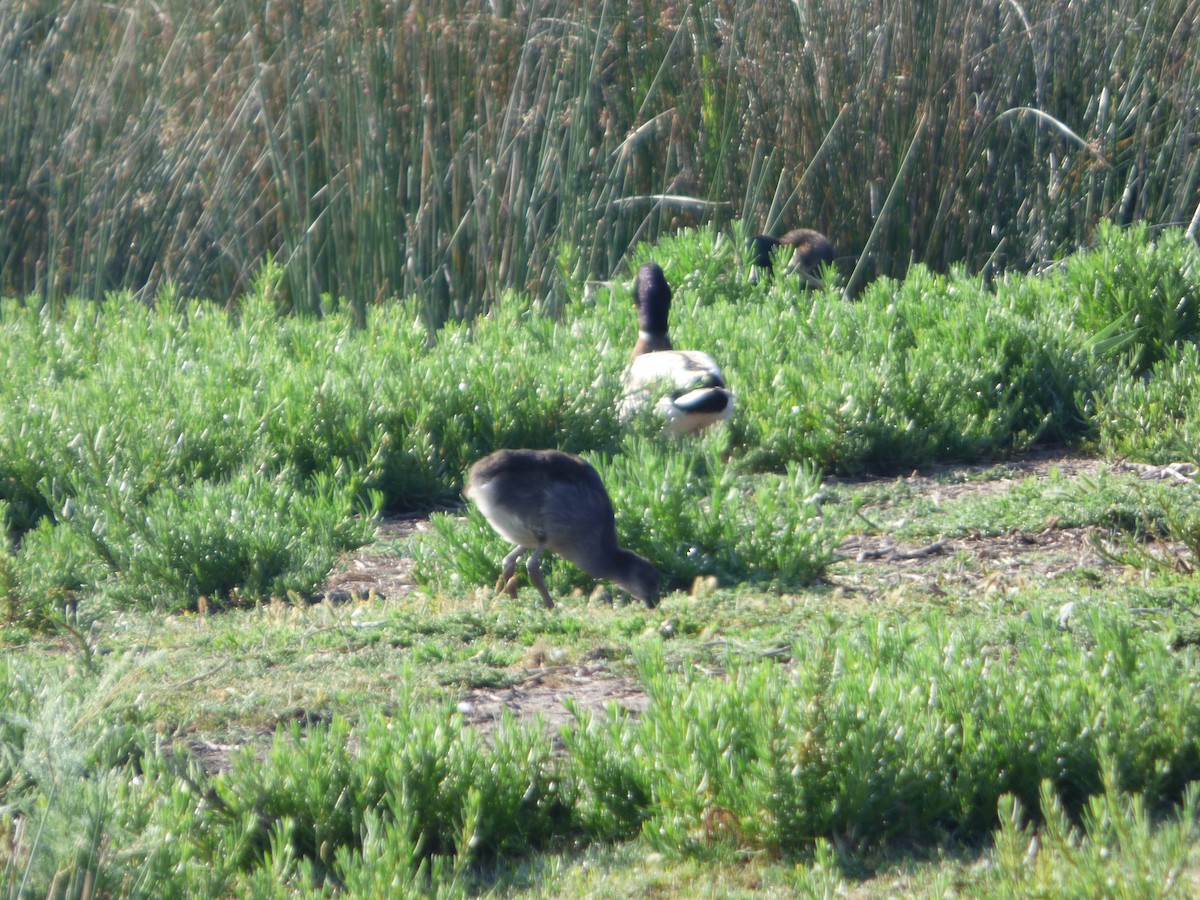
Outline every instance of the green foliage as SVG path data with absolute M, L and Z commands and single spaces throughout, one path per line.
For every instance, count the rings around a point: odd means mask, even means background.
M 1155 241 L 1148 240 L 1145 225 L 1122 230 L 1105 221 L 1098 229 L 1091 251 L 1066 258 L 1063 277 L 1074 290 L 1077 301 L 1076 321 L 1088 334 L 1096 334 L 1112 323 L 1136 336 L 1136 341 L 1128 362 L 1136 375 L 1169 357 L 1180 342 L 1200 338 L 1200 254 L 1194 241 L 1177 230 L 1164 231 Z
M 10 574 L 8 619 L 13 622 L 22 620 L 31 627 L 43 627 L 56 618 L 66 607 L 75 603 L 80 593 L 96 586 L 104 576 L 104 565 L 98 558 L 86 535 L 70 529 L 57 527 L 44 518 L 37 526 L 23 536 L 20 551 L 11 555 L 8 568 Z
M 995 827 L 997 804 L 1004 793 L 1016 796 L 1027 809 L 1038 809 L 1040 783 L 1047 778 L 1070 814 L 1077 817 L 1102 786 L 1101 760 L 1112 759 L 1115 789 L 1141 794 L 1151 810 L 1179 800 L 1200 769 L 1194 738 L 1200 726 L 1196 713 L 1166 699 L 1195 689 L 1190 663 L 1171 656 L 1160 641 L 1140 634 L 1118 619 L 1097 615 L 1089 622 L 1083 642 L 1059 631 L 1049 617 L 1035 624 L 1027 643 L 997 647 L 971 628 L 950 627 L 931 616 L 916 625 L 891 624 L 852 633 L 836 627 L 797 646 L 789 671 L 767 664 L 731 663 L 728 679 L 708 679 L 689 667 L 669 673 L 660 654 L 648 651 L 641 666 L 651 708 L 635 722 L 598 723 L 585 715 L 566 739 L 591 807 L 587 818 L 617 836 L 637 829 L 664 850 L 694 852 L 712 843 L 796 853 L 821 836 L 865 843 L 979 838 Z
M 628 512 L 628 521 L 623 521 L 623 538 L 658 565 L 666 583 L 689 587 L 698 576 L 715 575 L 722 584 L 752 583 L 784 590 L 812 583 L 826 571 L 847 529 L 850 510 L 819 506 L 820 477 L 810 466 L 792 465 L 782 476 L 753 480 L 738 476 L 737 468 L 723 463 L 719 433 L 711 441 L 679 448 L 654 440 L 627 438 L 622 452 L 600 470 L 617 509 Z
M 139 708 L 118 702 L 122 685 L 140 664 L 132 653 L 100 663 L 104 670 L 74 673 L 59 660 L 0 658 L 0 839 L 9 850 L 3 868 L 10 894 L 44 896 L 71 878 L 117 896 L 349 891 L 352 896 L 470 891 L 496 863 L 585 843 L 622 841 L 639 835 L 646 846 L 675 857 L 751 852 L 810 863 L 803 877 L 828 884 L 839 877 L 838 845 L 853 857 L 874 847 L 975 846 L 995 833 L 994 869 L 982 874 L 981 890 L 1007 897 L 1108 885 L 1116 892 L 1153 884 L 1166 891 L 1194 858 L 1200 726 L 1194 653 L 1171 653 L 1157 635 L 1136 629 L 1120 614 L 1099 609 L 1064 632 L 1045 614 L 1001 637 L 929 613 L 859 629 L 830 617 L 794 646 L 789 664 L 733 659 L 722 677 L 709 676 L 685 659 L 671 664 L 658 641 L 639 646 L 640 676 L 650 703 L 642 714 L 577 712 L 558 749 L 541 723 L 501 722 L 485 739 L 446 703 L 420 704 L 404 683 L 389 710 L 281 727 L 263 752 L 239 751 L 220 774 L 207 773 L 190 759 L 183 736 L 166 743 L 139 722 Z
M 0 807 L 5 810 L 0 840 L 9 852 L 4 854 L 3 877 L 9 896 L 45 895 L 51 882 L 71 895 L 81 895 L 90 890 L 117 892 L 119 882 L 113 878 L 106 861 L 106 844 L 113 835 L 114 819 L 127 813 L 118 797 L 118 784 L 126 782 L 143 755 L 147 737 L 128 710 L 116 705 L 105 708 L 120 681 L 134 665 L 128 656 L 112 665 L 103 676 L 70 677 L 70 670 L 55 661 L 31 670 L 16 666 L 6 657 L 0 661 Z
M 809 459 L 833 472 L 904 471 L 937 459 L 969 459 L 1026 448 L 1039 439 L 1074 440 L 1086 434 L 1089 424 L 1081 400 L 1103 374 L 1080 333 L 1062 327 L 1065 291 L 1055 297 L 1060 318 L 1032 319 L 1013 310 L 1005 293 L 988 291 L 964 275 L 936 276 L 917 265 L 902 284 L 880 279 L 853 305 L 832 292 L 816 292 L 802 302 L 779 286 L 715 319 L 714 331 L 722 334 L 729 378 L 742 399 L 737 427 L 752 465 L 769 468 L 788 460 Z
M 758 292 L 748 281 L 748 267 L 742 247 L 746 246 L 742 234 L 750 228 L 743 220 L 735 220 L 732 229 L 706 225 L 663 235 L 653 243 L 643 241 L 636 245 L 630 256 L 629 269 L 634 274 L 644 262 L 656 262 L 663 268 L 668 284 L 672 286 L 673 322 L 686 325 L 712 312 L 708 307 L 724 302 L 733 303 L 751 301 Z M 687 337 L 686 332 L 680 332 L 680 337 Z
M 402 886 L 440 878 L 447 858 L 459 873 L 468 864 L 544 846 L 572 830 L 572 787 L 553 771 L 549 741 L 536 729 L 501 726 L 488 749 L 446 708 L 431 712 L 403 711 L 394 717 L 372 717 L 353 730 L 357 750 L 351 749 L 351 725 L 340 718 L 303 736 L 297 728 L 278 734 L 268 757 L 263 763 L 246 753 L 216 783 L 221 819 L 235 822 L 250 818 L 257 823 L 238 867 L 249 869 L 282 858 L 288 860 L 287 876 L 300 861 L 311 861 L 317 872 L 365 885 L 385 872 L 371 874 L 371 867 L 382 858 L 388 861 L 387 877 Z
M 1196 431 L 1200 422 L 1200 348 L 1194 342 L 1167 349 L 1163 359 L 1152 366 L 1145 376 L 1115 379 L 1095 396 L 1096 414 L 1101 447 L 1108 455 L 1138 459 L 1161 465 L 1182 462 L 1200 463 L 1200 434 Z
M 199 482 L 174 492 L 161 491 L 136 510 L 105 505 L 92 507 L 85 496 L 69 526 L 88 539 L 116 583 L 99 582 L 115 599 L 137 605 L 191 609 L 201 595 L 232 600 L 286 595 L 289 590 L 307 591 L 320 582 L 334 565 L 337 553 L 366 543 L 371 538 L 370 519 L 355 517 L 354 497 L 322 475 L 299 487 L 287 476 L 269 480 L 257 474 L 238 473 L 225 482 Z
M 1104 545 L 1104 552 L 1112 559 L 1145 571 L 1192 573 L 1200 562 L 1200 493 L 1194 480 L 1179 475 L 1180 480 L 1169 482 L 1166 486 L 1137 483 L 1128 492 L 1128 503 L 1141 514 L 1130 527 L 1114 529 L 1111 540 Z M 1162 539 L 1162 543 L 1156 545 L 1147 542 L 1146 537 Z
M 604 446 L 615 432 L 614 383 L 594 389 L 600 349 L 517 298 L 473 327 L 447 327 L 434 342 L 418 318 L 398 307 L 379 313 L 359 330 L 345 317 L 279 319 L 265 282 L 234 319 L 208 305 L 148 309 L 130 298 L 113 297 L 103 308 L 71 303 L 57 316 L 6 303 L 2 316 L 10 347 L 0 413 L 0 477 L 8 527 L 20 542 L 6 569 L 17 581 L 6 592 L 29 610 L 59 608 L 74 595 L 103 591 L 113 600 L 166 607 L 188 606 L 202 595 L 230 600 L 314 589 L 340 552 L 367 541 L 373 511 L 429 507 L 454 495 L 467 463 L 500 445 Z M 549 359 L 575 360 L 553 381 L 544 377 Z
M 79 894 L 85 878 L 98 890 L 116 895 L 223 894 L 265 882 L 272 893 L 285 883 L 320 890 L 335 884 L 366 886 L 382 878 L 414 894 L 428 889 L 443 890 L 470 865 L 548 845 L 572 833 L 573 790 L 553 766 L 550 741 L 539 728 L 500 727 L 487 748 L 447 708 L 368 717 L 353 729 L 341 718 L 307 730 L 280 730 L 265 761 L 248 752 L 235 757 L 228 773 L 214 777 L 188 761 L 183 746 L 167 749 L 120 715 L 96 719 L 97 703 L 128 674 L 128 665 L 115 665 L 104 677 L 63 678 L 61 671 L 37 679 L 0 659 L 0 803 L 7 812 L 0 833 L 7 849 L 3 873 L 13 895 L 44 894 L 67 875 Z
M 1192 345 L 1196 257 L 1178 234 L 1102 229 L 1100 248 L 1075 256 L 1051 276 L 1005 280 L 991 289 L 958 271 L 939 276 L 918 265 L 903 282 L 879 279 L 851 304 L 834 291 L 802 291 L 784 278 L 751 287 L 736 266 L 737 241 L 709 226 L 636 251 L 662 260 L 677 287 L 671 330 L 678 346 L 704 348 L 720 362 L 737 398 L 734 418 L 704 442 L 661 442 L 652 418 L 623 425 L 615 418 L 622 371 L 636 326 L 627 285 L 554 307 L 513 294 L 477 320 L 429 331 L 416 308 L 399 304 L 374 310 L 360 322 L 347 310 L 316 318 L 280 316 L 278 267 L 266 265 L 234 316 L 167 290 L 155 308 L 120 295 L 99 306 L 73 300 L 53 311 L 4 302 L 0 322 L 8 351 L 0 366 L 0 497 L 10 540 L 2 567 L 7 619 L 45 624 L 63 607 L 99 595 L 117 603 L 177 608 L 209 600 L 234 601 L 313 590 L 338 554 L 368 539 L 368 518 L 377 511 L 422 510 L 454 501 L 469 463 L 498 447 L 554 447 L 587 454 L 603 472 L 617 506 L 622 539 L 658 564 L 672 585 L 688 585 L 698 575 L 783 588 L 811 583 L 831 563 L 844 518 L 837 509 L 818 509 L 816 473 L 888 472 L 1018 451 L 1040 441 L 1096 441 L 1111 452 L 1166 461 L 1193 458 L 1191 386 L 1199 365 Z M 486 523 L 475 514 L 462 534 L 441 518 L 425 566 L 434 585 L 488 585 L 500 555 Z M 549 579 L 558 593 L 589 584 L 573 567 L 551 563 Z M 1130 377 L 1130 363 L 1158 358 L 1143 377 Z
M 1089 799 L 1081 828 L 1073 823 L 1047 780 L 1042 783 L 1039 800 L 1044 823 L 1035 831 L 1025 820 L 1023 805 L 1008 794 L 1000 799 L 1000 826 L 996 836 L 997 883 L 990 896 L 1005 898 L 1040 896 L 1082 898 L 1102 896 L 1114 898 L 1181 895 L 1181 875 L 1194 863 L 1198 807 L 1196 785 L 1187 790 L 1182 806 L 1169 821 L 1156 824 L 1143 796 L 1121 793 L 1116 787 L 1114 774 L 1106 770 L 1105 791 Z

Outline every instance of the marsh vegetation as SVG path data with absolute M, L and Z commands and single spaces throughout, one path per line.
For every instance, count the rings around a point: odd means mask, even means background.
M 22 0 L 0 6 L 0 862 L 3 896 L 552 895 L 757 895 L 1190 896 L 1200 889 L 1197 558 L 1200 554 L 1200 266 L 1196 246 L 1200 72 L 1195 4 L 947 4 L 440 4 L 46 3 Z M 516 599 L 493 596 L 502 542 L 460 494 L 469 463 L 500 447 L 553 447 L 584 456 L 613 495 L 619 541 L 655 562 L 665 586 L 656 610 L 609 595 L 572 565 L 544 565 L 555 611 L 524 586 Z M 621 375 L 637 332 L 627 280 L 653 258 L 675 291 L 671 336 L 716 358 L 738 399 L 733 419 L 697 439 L 667 440 L 651 416 L 620 422 Z M 747 280 L 747 236 L 800 223 L 822 227 L 846 253 L 825 289 Z

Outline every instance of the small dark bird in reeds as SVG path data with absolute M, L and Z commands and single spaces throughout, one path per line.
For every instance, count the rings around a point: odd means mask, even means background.
M 761 278 L 770 278 L 774 273 L 773 258 L 780 247 L 792 248 L 792 255 L 785 269 L 785 274 L 798 274 L 803 282 L 813 287 L 820 287 L 819 269 L 824 265 L 832 265 L 837 257 L 835 247 L 826 236 L 815 230 L 804 228 L 790 230 L 779 239 L 762 233 L 751 239 L 752 254 L 750 279 L 753 284 Z

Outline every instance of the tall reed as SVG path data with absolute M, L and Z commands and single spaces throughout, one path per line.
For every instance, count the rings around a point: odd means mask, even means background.
M 1196 0 L 1106 0 L 1102 8 L 1053 0 L 971 3 L 851 0 L 738 3 L 716 0 L 689 3 L 439 0 L 309 0 L 294 4 L 131 2 L 13 0 L 0 7 L 0 292 L 49 300 L 128 287 L 150 297 L 168 280 L 183 294 L 228 302 L 242 294 L 268 256 L 285 271 L 278 300 L 286 308 L 318 312 L 343 297 L 358 311 L 394 296 L 417 295 L 432 322 L 473 315 L 514 287 L 555 299 L 563 277 L 607 277 L 621 268 L 633 243 L 693 222 L 739 216 L 759 231 L 809 223 L 830 232 L 850 264 L 866 251 L 860 275 L 899 274 L 914 260 L 940 270 L 960 259 L 971 269 L 1033 266 L 1086 242 L 1099 219 L 1187 224 L 1200 205 L 1200 27 Z

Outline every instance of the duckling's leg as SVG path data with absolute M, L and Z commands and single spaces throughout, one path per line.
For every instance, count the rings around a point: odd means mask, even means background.
M 531 580 L 540 592 L 548 609 L 554 608 L 554 604 L 547 589 L 544 579 L 540 569 L 540 559 L 544 548 L 538 546 L 531 555 L 527 563 L 527 570 Z
M 515 568 L 518 557 L 525 548 L 517 544 L 510 553 L 504 558 L 502 572 L 496 586 L 496 591 L 508 593 L 511 598 L 516 599 L 517 595 Z

